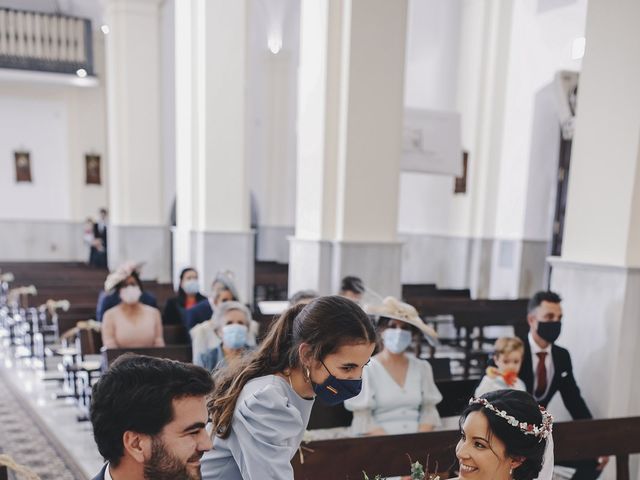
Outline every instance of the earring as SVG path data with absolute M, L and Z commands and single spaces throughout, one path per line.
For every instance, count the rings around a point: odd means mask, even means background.
M 304 367 L 303 373 L 304 379 L 306 383 L 310 383 L 310 371 L 308 367 Z
M 513 474 L 513 467 L 511 467 L 509 472 L 510 476 L 511 478 Z

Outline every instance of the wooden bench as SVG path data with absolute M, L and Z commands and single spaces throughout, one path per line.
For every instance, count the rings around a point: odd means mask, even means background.
M 102 351 L 103 365 L 109 367 L 117 358 L 125 353 L 130 352 L 136 354 L 181 361 L 181 362 L 190 363 L 192 359 L 191 345 L 168 345 L 164 347 L 138 348 L 106 349 Z
M 459 438 L 459 432 L 455 430 L 413 434 L 355 438 L 319 441 L 303 444 L 302 453 L 305 459 L 302 464 L 300 455 L 296 455 L 292 461 L 296 480 L 361 479 L 363 470 L 371 476 L 378 474 L 385 476 L 408 474 L 409 460 L 425 463 L 428 456 L 430 470 L 434 473 L 437 463 L 439 472 L 445 472 L 456 465 L 455 448 Z M 554 454 L 556 463 L 594 458 L 611 455 L 616 457 L 617 480 L 630 480 L 629 454 L 640 453 L 640 417 L 560 422 L 554 425 Z
M 0 466 L 0 480 L 8 480 L 8 472 L 7 467 L 3 466 Z

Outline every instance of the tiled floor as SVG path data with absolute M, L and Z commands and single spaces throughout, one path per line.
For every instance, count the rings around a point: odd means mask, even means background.
M 69 400 L 55 400 L 55 394 L 60 388 L 58 382 L 44 382 L 41 371 L 30 366 L 27 361 L 20 360 L 16 361 L 13 356 L 13 352 L 6 347 L 0 345 L 0 366 L 6 379 L 11 382 L 15 392 L 27 403 L 43 423 L 54 435 L 62 446 L 68 451 L 69 455 L 83 473 L 85 478 L 91 478 L 99 471 L 103 462 L 93 439 L 91 426 L 89 422 L 78 422 L 76 418 L 80 410 Z

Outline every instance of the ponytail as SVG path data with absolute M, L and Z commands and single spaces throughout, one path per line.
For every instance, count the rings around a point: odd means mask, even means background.
M 245 385 L 251 380 L 262 376 L 285 372 L 290 369 L 300 366 L 299 349 L 300 344 L 305 343 L 311 347 L 311 354 L 314 359 L 321 360 L 345 344 L 375 343 L 376 335 L 372 322 L 360 307 L 352 301 L 338 296 L 318 297 L 307 305 L 302 304 L 293 306 L 283 313 L 273 325 L 257 351 L 240 360 L 235 366 L 219 370 L 214 377 L 215 389 L 208 403 L 208 407 L 216 435 L 226 439 L 230 434 L 236 403 Z
M 273 325 L 257 351 L 238 362 L 235 367 L 222 369 L 217 372 L 214 379 L 216 387 L 208 403 L 212 423 L 216 428 L 216 434 L 222 438 L 227 438 L 230 432 L 233 415 L 238 398 L 246 383 L 255 378 L 283 371 L 295 365 L 291 363 L 293 340 L 293 325 L 295 319 L 306 305 L 302 304 L 293 306 L 280 315 Z M 296 351 L 294 356 L 298 356 Z

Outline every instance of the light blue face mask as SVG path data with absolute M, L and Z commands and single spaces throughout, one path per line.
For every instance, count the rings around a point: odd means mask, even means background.
M 194 295 L 198 293 L 199 291 L 199 283 L 197 279 L 192 279 L 194 280 L 188 280 L 184 282 L 183 287 L 184 292 L 189 295 Z
M 232 349 L 239 349 L 245 347 L 247 338 L 248 329 L 245 325 L 237 324 L 227 324 L 222 329 L 222 341 L 225 347 Z
M 410 345 L 412 338 L 411 332 L 407 330 L 396 328 L 388 328 L 382 333 L 382 337 L 385 348 L 386 348 L 393 353 L 398 354 L 403 353 Z

